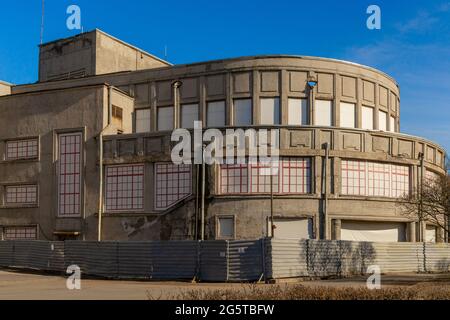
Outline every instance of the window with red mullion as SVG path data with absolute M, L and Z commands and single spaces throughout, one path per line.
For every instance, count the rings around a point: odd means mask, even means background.
M 35 204 L 37 201 L 37 185 L 26 185 L 22 186 L 6 186 L 6 195 L 5 199 L 6 204 Z
M 409 167 L 407 166 L 396 165 L 392 165 L 392 197 L 400 197 L 410 192 L 410 176 Z
M 6 144 L 6 160 L 16 160 L 33 159 L 38 157 L 38 139 L 28 139 L 26 140 L 22 140 L 8 141 Z
M 5 227 L 4 230 L 4 236 L 5 240 L 36 240 L 37 238 L 37 231 L 36 227 Z
M 144 188 L 144 165 L 122 165 L 120 166 L 108 166 L 106 169 L 106 210 L 109 211 L 138 210 L 143 210 Z
M 186 197 L 192 194 L 192 165 L 177 165 L 170 163 L 155 163 L 156 189 L 155 206 L 157 210 L 162 210 L 167 209 Z
M 365 173 L 365 162 L 359 161 L 343 160 L 341 165 L 342 167 L 342 193 L 348 195 L 365 195 L 365 184 L 366 180 Z
M 284 158 L 281 160 L 282 166 L 281 170 L 282 172 L 282 192 L 289 194 L 306 194 L 311 192 L 311 158 Z

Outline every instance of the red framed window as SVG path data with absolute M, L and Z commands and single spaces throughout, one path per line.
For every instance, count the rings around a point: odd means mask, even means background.
M 5 191 L 5 203 L 8 205 L 18 205 L 37 204 L 37 194 L 38 190 L 37 185 L 22 185 L 20 186 L 6 186 Z
M 368 195 L 371 196 L 390 197 L 390 164 L 384 163 L 371 162 L 367 162 L 368 182 Z
M 366 195 L 366 171 L 365 162 L 359 161 L 346 160 L 342 160 L 341 164 L 342 172 L 342 193 L 346 195 Z
M 36 240 L 37 238 L 37 228 L 35 227 L 4 227 L 4 239 L 7 240 Z
M 77 216 L 81 214 L 80 206 L 81 198 L 81 159 L 82 153 L 81 149 L 82 143 L 82 133 L 71 133 L 69 134 L 59 134 L 59 162 L 58 166 L 59 170 L 58 179 L 58 200 L 59 209 L 58 211 L 60 216 Z
M 110 166 L 106 167 L 105 181 L 106 189 L 106 211 L 143 210 L 144 192 L 144 165 L 121 165 L 119 166 Z
M 237 164 L 235 165 L 221 165 L 221 192 L 224 194 L 231 194 L 248 193 L 248 164 Z
M 157 210 L 164 210 L 172 206 L 181 200 L 192 194 L 192 169 L 191 165 L 177 165 L 170 163 L 155 163 L 155 178 L 156 182 L 155 195 L 155 206 Z
M 6 160 L 17 160 L 34 159 L 38 158 L 38 139 L 36 138 L 34 139 L 19 140 L 9 141 L 6 142 Z
M 282 161 L 282 185 L 283 193 L 297 193 L 302 194 L 307 193 L 311 193 L 311 158 L 283 158 Z
M 270 164 L 265 164 L 260 163 L 256 164 L 221 165 L 220 176 L 220 189 L 222 194 L 235 194 L 248 193 L 252 194 L 265 193 L 270 193 Z M 305 194 L 311 192 L 311 158 L 281 158 L 278 163 L 278 169 L 277 173 L 273 175 L 272 180 L 274 193 L 291 194 Z
M 391 196 L 396 198 L 404 196 L 405 194 L 409 194 L 410 190 L 410 171 L 408 166 L 398 165 L 392 165 L 392 194 Z

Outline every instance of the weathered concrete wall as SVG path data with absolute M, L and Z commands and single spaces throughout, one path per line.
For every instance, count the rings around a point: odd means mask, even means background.
M 124 71 L 132 71 L 170 66 L 170 64 L 160 59 L 115 38 L 99 30 L 96 30 L 73 37 L 59 40 L 44 44 L 40 46 L 39 72 L 39 81 L 43 82 L 54 80 L 68 79 Z

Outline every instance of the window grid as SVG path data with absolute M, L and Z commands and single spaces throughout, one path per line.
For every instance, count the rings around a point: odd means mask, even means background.
M 7 240 L 36 240 L 37 238 L 37 228 L 35 227 L 5 227 L 4 230 L 4 239 Z
M 398 198 L 410 192 L 410 170 L 408 166 L 383 163 L 352 160 L 342 160 L 341 167 L 342 185 L 341 194 L 346 195 L 371 196 Z
M 37 185 L 23 185 L 21 186 L 7 186 L 5 189 L 5 203 L 8 205 L 14 205 L 33 204 L 37 204 Z
M 159 163 L 155 164 L 156 170 L 156 209 L 163 210 L 168 208 L 189 195 L 192 194 L 192 167 L 189 165 L 175 165 L 171 163 Z
M 246 193 L 255 194 L 270 193 L 270 176 L 266 174 L 270 170 L 270 165 L 260 164 L 236 164 L 231 165 L 221 165 L 220 176 L 220 189 L 222 194 L 239 194 Z M 278 174 L 273 176 L 273 192 L 279 194 L 305 194 L 311 192 L 311 159 L 307 158 L 285 158 L 279 161 L 279 169 Z
M 360 161 L 342 160 L 342 193 L 349 195 L 365 195 L 366 181 L 365 163 Z
M 76 133 L 74 134 L 65 134 L 59 136 L 59 215 L 63 216 L 78 215 L 80 214 L 81 176 L 81 133 Z
M 398 198 L 403 196 L 409 193 L 410 189 L 410 171 L 408 166 L 394 165 L 392 165 L 392 197 Z
M 371 162 L 367 162 L 368 178 L 368 196 L 373 196 L 390 197 L 390 164 Z
M 17 160 L 34 159 L 38 157 L 38 139 L 29 139 L 25 140 L 8 141 L 6 144 L 6 160 Z
M 108 166 L 106 169 L 106 210 L 109 211 L 138 210 L 143 210 L 144 188 L 144 165 L 125 165 L 123 166 Z

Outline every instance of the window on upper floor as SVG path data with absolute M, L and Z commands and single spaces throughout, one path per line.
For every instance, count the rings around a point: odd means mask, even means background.
M 392 116 L 391 115 L 389 119 L 390 121 L 390 127 L 389 131 L 391 132 L 395 132 L 396 131 L 395 128 L 395 118 Z
M 158 107 L 157 124 L 158 131 L 164 131 L 173 130 L 174 126 L 174 108 L 170 106 L 168 107 Z
M 181 105 L 181 128 L 189 129 L 193 129 L 194 127 L 194 121 L 198 121 L 199 119 L 199 105 L 197 104 L 183 104 L 185 105 Z
M 308 125 L 309 123 L 309 112 L 307 100 L 305 99 L 289 98 L 288 103 L 288 125 Z
M 155 163 L 155 206 L 156 210 L 166 210 L 188 196 L 192 194 L 192 165 L 177 165 L 170 163 Z
M 151 109 L 138 109 L 135 111 L 136 125 L 136 133 L 141 133 L 150 132 L 151 128 Z
M 260 101 L 260 124 L 263 125 L 275 125 L 280 124 L 280 107 L 279 98 L 261 98 Z
M 4 240 L 36 240 L 37 238 L 37 229 L 36 225 L 31 227 L 4 227 L 3 230 L 3 236 Z
M 378 122 L 379 124 L 378 129 L 382 131 L 386 131 L 387 129 L 387 113 L 383 111 L 379 111 L 378 116 Z
M 16 140 L 6 141 L 6 160 L 12 161 L 13 160 L 21 160 L 38 159 L 38 154 L 39 144 L 37 138 L 30 139 Z
M 4 204 L 7 206 L 11 206 L 32 205 L 37 204 L 38 200 L 38 189 L 37 185 L 12 185 L 10 186 L 6 186 L 5 189 Z
M 328 100 L 317 100 L 315 101 L 314 112 L 314 124 L 318 126 L 332 126 L 333 124 L 333 119 L 332 121 L 333 113 L 332 109 L 333 107 L 333 102 Z
M 362 119 L 361 128 L 364 129 L 369 130 L 373 130 L 374 128 L 374 108 L 370 107 L 362 106 Z
M 226 124 L 226 114 L 225 101 L 214 101 L 212 102 L 208 102 L 207 107 L 207 127 L 212 128 L 224 127 Z
M 355 114 L 355 104 L 351 103 L 340 102 L 340 127 L 350 128 L 354 128 L 356 127 Z
M 253 114 L 252 104 L 252 100 L 250 99 L 235 99 L 234 102 L 234 125 L 237 126 L 245 126 L 252 125 Z

